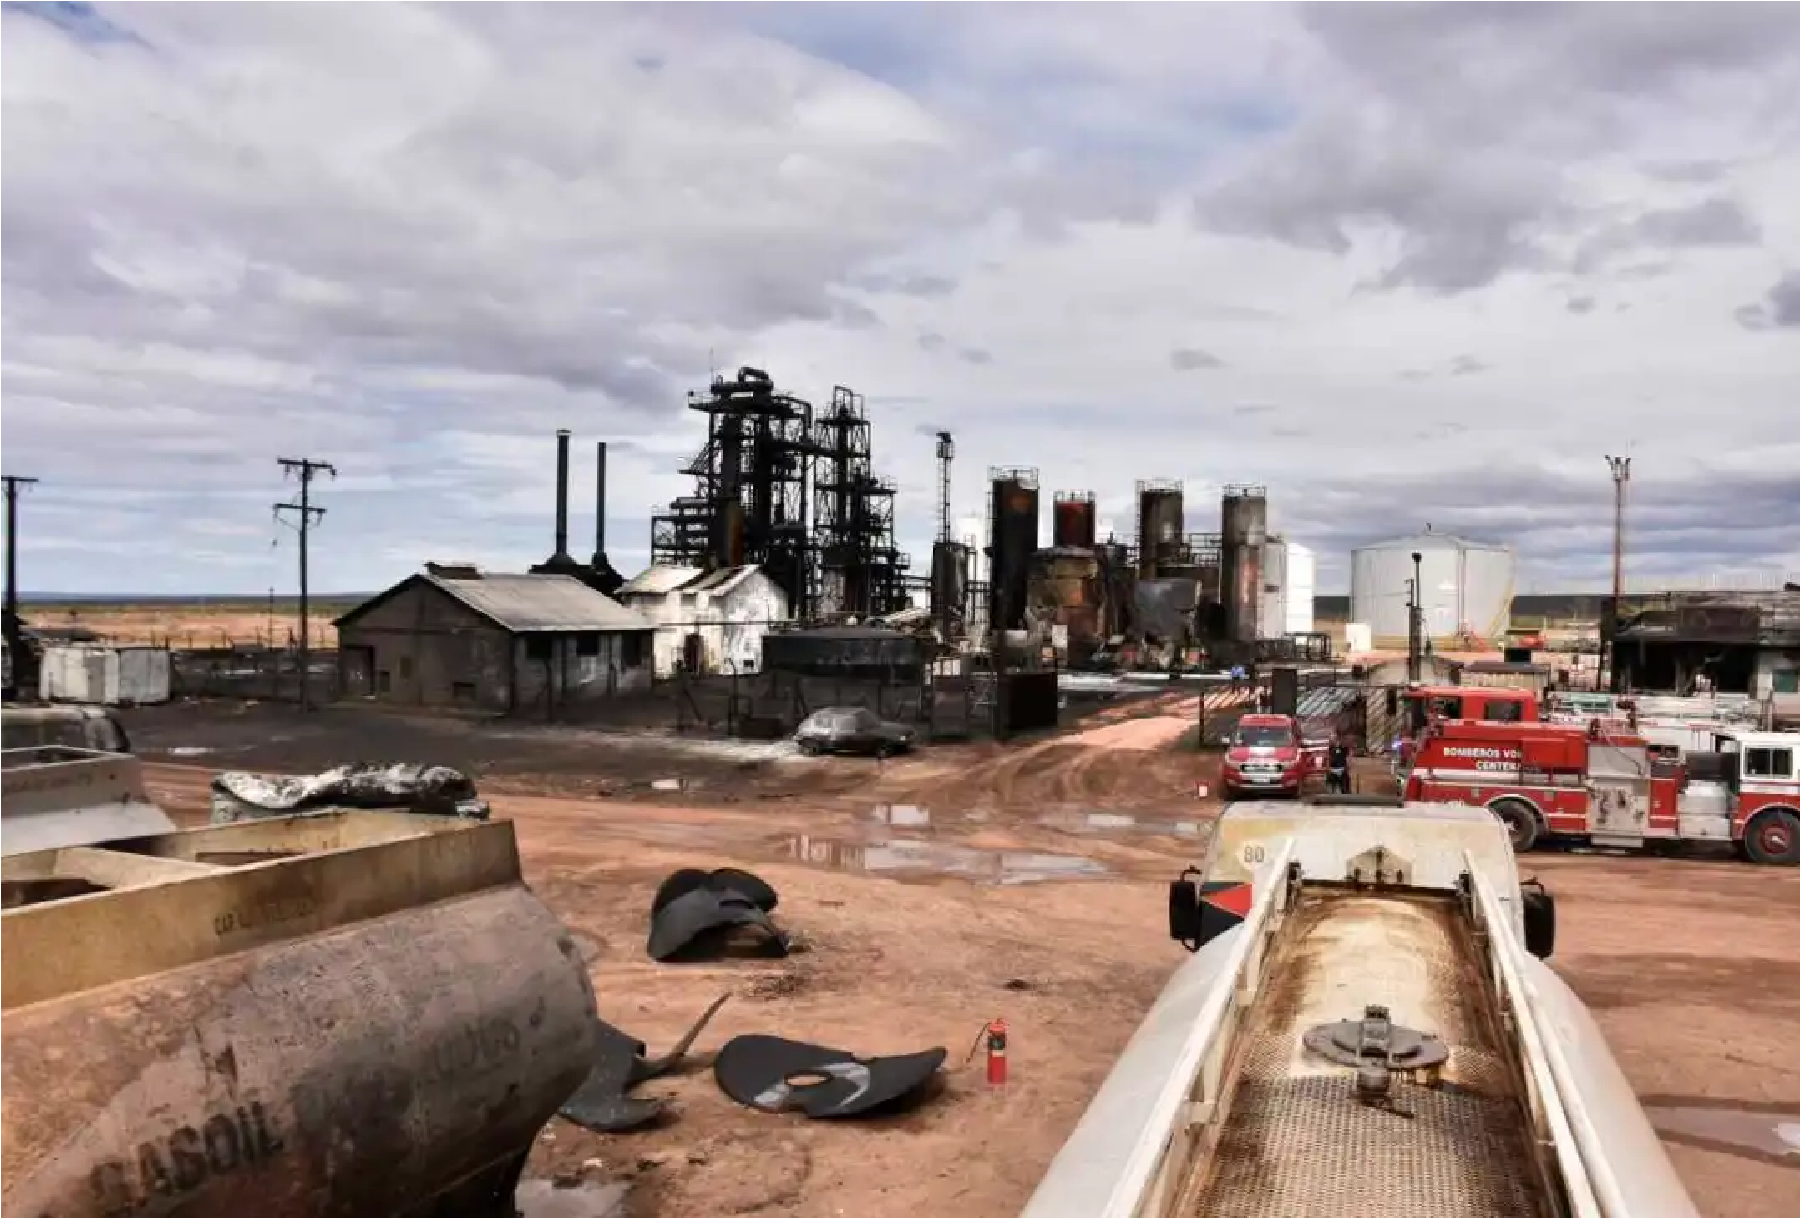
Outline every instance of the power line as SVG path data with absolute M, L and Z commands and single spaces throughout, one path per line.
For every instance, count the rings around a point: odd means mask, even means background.
M 36 477 L 0 475 L 3 481 L 6 510 L 6 556 L 4 602 L 4 641 L 10 663 L 11 684 L 16 688 L 22 685 L 25 676 L 26 654 L 18 609 L 17 555 L 18 547 L 17 532 L 18 498 L 22 489 L 39 481 Z
M 294 476 L 299 482 L 298 502 L 276 503 L 273 507 L 278 520 L 284 512 L 294 513 L 298 522 L 299 548 L 299 645 L 300 705 L 302 712 L 310 708 L 310 663 L 309 536 L 312 526 L 326 515 L 326 509 L 311 504 L 310 489 L 314 479 L 320 472 L 336 478 L 338 472 L 331 463 L 305 458 L 278 458 L 278 464 L 283 472 L 283 477 Z

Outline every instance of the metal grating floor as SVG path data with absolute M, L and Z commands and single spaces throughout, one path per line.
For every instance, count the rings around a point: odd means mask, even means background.
M 1189 1213 L 1215 1218 L 1534 1218 L 1551 1213 L 1537 1185 L 1529 1131 L 1508 1070 L 1481 1009 L 1487 986 L 1460 949 L 1454 910 L 1425 901 L 1332 894 L 1313 897 L 1295 914 L 1269 974 L 1239 1084 L 1211 1168 Z M 1314 1023 L 1359 1016 L 1365 1003 L 1389 1003 L 1395 1021 L 1442 1037 L 1450 1049 L 1442 1088 L 1429 1089 L 1396 1080 L 1391 1096 L 1410 1117 L 1363 1106 L 1356 1099 L 1352 1071 L 1324 1063 L 1302 1050 L 1300 1037 Z

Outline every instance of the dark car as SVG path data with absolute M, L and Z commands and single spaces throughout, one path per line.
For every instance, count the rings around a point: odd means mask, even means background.
M 811 714 L 796 730 L 795 739 L 801 751 L 810 755 L 837 753 L 873 756 L 885 756 L 910 750 L 914 743 L 914 732 L 903 725 L 885 720 L 866 708 L 827 708 Z

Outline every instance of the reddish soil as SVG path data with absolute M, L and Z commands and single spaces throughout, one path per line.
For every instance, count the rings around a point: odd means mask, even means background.
M 663 1128 L 604 1138 L 555 1120 L 535 1152 L 531 1173 L 627 1182 L 626 1215 L 746 1214 L 878 1217 L 954 1212 L 979 1217 L 1015 1214 L 1183 952 L 1165 938 L 1165 880 L 1198 853 L 1217 803 L 1194 792 L 1217 775 L 1199 755 L 1173 745 L 1188 717 L 1162 704 L 1088 718 L 1080 731 L 1016 746 L 944 746 L 892 763 L 697 757 L 676 744 L 631 745 L 594 733 L 498 732 L 463 723 L 371 722 L 327 712 L 304 720 L 182 712 L 129 725 L 149 756 L 180 744 L 220 751 L 191 758 L 216 767 L 302 770 L 354 755 L 433 757 L 476 770 L 498 813 L 515 819 L 530 883 L 593 949 L 592 971 L 603 1015 L 661 1052 L 718 993 L 734 995 L 699 1042 L 708 1052 L 740 1032 L 770 1032 L 878 1055 L 944 1045 L 951 1053 L 946 1092 L 911 1115 L 872 1123 L 811 1122 L 738 1108 L 715 1087 L 704 1051 L 679 1073 L 638 1090 L 673 1100 L 675 1118 Z M 1791 1047 L 1800 1004 L 1800 875 L 1723 862 L 1549 854 L 1528 861 L 1559 898 L 1558 968 L 1596 1013 L 1622 1066 L 1651 1109 L 1800 1114 L 1800 1072 Z M 778 918 L 807 948 L 787 959 L 658 966 L 643 955 L 650 893 L 675 866 L 750 866 L 781 891 Z M 1800 1161 L 1699 1132 L 1691 1119 L 1667 1144 L 1693 1195 L 1713 1218 L 1784 1218 L 1800 1211 Z M 994 1091 L 964 1056 L 984 1022 L 997 1015 L 1012 1026 L 1010 1086 Z M 152 765 L 153 795 L 189 816 L 203 815 L 208 768 Z M 685 790 L 644 791 L 650 777 L 686 778 Z

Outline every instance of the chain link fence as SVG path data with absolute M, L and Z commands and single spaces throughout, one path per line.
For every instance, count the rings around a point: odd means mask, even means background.
M 300 653 L 297 648 L 234 645 L 222 647 L 170 649 L 171 695 L 176 698 L 216 698 L 299 703 L 302 692 Z M 306 687 L 311 702 L 318 703 L 334 700 L 339 692 L 337 653 L 334 649 L 310 651 Z

